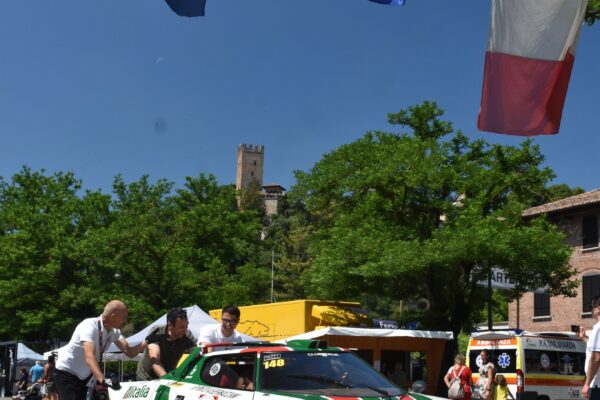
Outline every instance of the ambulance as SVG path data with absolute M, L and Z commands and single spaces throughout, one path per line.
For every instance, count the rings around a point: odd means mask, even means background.
M 569 400 L 579 398 L 585 377 L 584 369 L 586 345 L 575 333 L 553 332 L 535 333 L 519 330 L 477 332 L 472 334 L 467 351 L 467 362 L 473 373 L 473 381 L 477 382 L 481 365 L 480 352 L 484 349 L 489 350 L 492 361 L 496 368 L 496 374 L 505 375 L 510 391 L 517 397 L 524 400 Z

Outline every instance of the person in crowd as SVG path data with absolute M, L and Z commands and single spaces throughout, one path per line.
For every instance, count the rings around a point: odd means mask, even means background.
M 407 388 L 410 386 L 407 374 L 404 370 L 404 367 L 402 362 L 397 362 L 396 364 L 395 362 L 393 373 L 392 371 L 391 377 L 392 381 L 402 388 Z
M 472 372 L 470 368 L 466 364 L 466 357 L 461 354 L 457 354 L 454 359 L 454 364 L 448 371 L 444 377 L 444 381 L 447 387 L 450 388 L 451 382 L 454 378 L 459 378 L 462 385 L 464 389 L 464 395 L 463 399 L 470 400 L 472 397 L 471 387 L 473 383 L 472 378 Z
M 380 372 L 387 377 L 391 379 L 391 378 L 393 371 L 391 368 L 389 368 L 387 363 L 383 361 L 382 360 L 380 368 Z
M 485 349 L 480 352 L 481 366 L 479 370 L 479 377 L 477 383 L 478 398 L 485 400 L 492 400 L 494 391 L 494 381 L 495 367 L 493 363 L 491 362 L 491 358 L 489 350 Z
M 43 375 L 44 369 L 44 367 L 42 366 L 40 361 L 36 361 L 34 365 L 30 370 L 29 372 L 32 384 L 33 384 L 41 380 Z
M 20 375 L 16 385 L 17 392 L 20 391 L 27 390 L 28 383 L 29 379 L 29 374 L 26 368 L 25 369 L 24 367 L 20 369 Z M 13 398 L 17 398 L 17 396 L 13 396 Z
M 205 326 L 201 328 L 198 341 L 198 346 L 203 346 L 210 343 L 239 343 L 244 341 L 240 333 L 235 329 L 239 322 L 241 313 L 238 307 L 234 305 L 228 305 L 222 309 L 221 324 L 214 324 Z
M 155 327 L 148 336 L 146 340 L 149 344 L 138 364 L 137 371 L 137 380 L 151 380 L 159 378 L 176 368 L 178 362 L 184 353 L 189 353 L 191 349 L 196 346 L 196 339 L 188 328 L 189 323 L 186 310 L 178 307 L 172 309 L 168 312 L 166 317 L 167 321 L 166 325 Z
M 600 328 L 600 297 L 595 297 L 592 301 L 591 307 L 592 309 L 592 315 L 595 320 L 595 324 L 593 327 L 589 337 L 586 337 L 584 329 L 580 328 L 580 337 L 585 340 L 587 338 L 585 368 L 586 377 L 581 391 L 582 397 L 588 397 L 592 400 L 600 400 Z
M 54 373 L 54 379 L 60 400 L 86 400 L 87 383 L 94 376 L 98 384 L 105 386 L 112 386 L 116 389 L 121 388 L 116 381 L 115 384 L 105 377 L 99 363 L 103 361 L 103 354 L 112 342 L 126 355 L 131 358 L 138 354 L 147 348 L 147 343 L 143 341 L 135 346 L 130 346 L 119 330 L 127 321 L 128 308 L 121 300 L 113 300 L 106 304 L 100 316 L 86 319 L 78 324 L 68 344 L 60 349 Z
M 42 381 L 46 386 L 46 394 L 45 398 L 48 400 L 57 400 L 58 398 L 56 387 L 54 380 L 55 362 L 55 355 L 50 355 L 47 360 L 47 362 L 44 367 L 44 371 Z
M 504 375 L 498 374 L 496 377 L 496 384 L 494 400 L 508 400 L 508 398 L 515 400 L 515 399 L 507 384 L 507 381 Z

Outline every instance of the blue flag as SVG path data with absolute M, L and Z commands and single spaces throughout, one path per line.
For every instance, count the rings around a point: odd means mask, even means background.
M 169 6 L 177 15 L 190 17 L 203 16 L 205 15 L 205 6 L 206 0 L 165 0 Z
M 405 4 L 405 0 L 369 0 L 380 4 L 392 5 L 396 6 L 400 6 Z

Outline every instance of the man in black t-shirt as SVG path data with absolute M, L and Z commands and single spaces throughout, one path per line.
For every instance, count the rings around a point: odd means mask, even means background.
M 159 378 L 171 371 L 176 367 L 179 360 L 184 353 L 187 353 L 196 346 L 196 339 L 188 328 L 188 320 L 186 310 L 181 308 L 173 308 L 167 314 L 167 325 L 155 327 L 151 332 L 146 339 L 149 344 L 138 364 L 137 371 L 137 380 L 151 380 Z

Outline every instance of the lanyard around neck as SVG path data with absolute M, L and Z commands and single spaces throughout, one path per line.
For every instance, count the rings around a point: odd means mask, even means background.
M 100 358 L 99 362 L 103 362 L 104 345 L 103 341 L 103 337 L 100 319 L 98 319 L 97 323 L 99 335 L 99 342 Z

